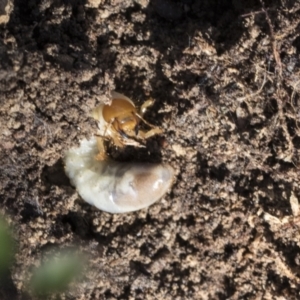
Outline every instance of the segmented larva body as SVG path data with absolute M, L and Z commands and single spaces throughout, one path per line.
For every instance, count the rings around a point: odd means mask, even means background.
M 160 164 L 130 163 L 125 163 L 108 160 L 99 161 L 94 159 L 98 152 L 97 141 L 95 137 L 90 140 L 83 140 L 78 148 L 73 148 L 67 151 L 64 158 L 66 173 L 82 198 L 90 204 L 104 211 L 111 213 L 124 213 L 138 210 L 147 207 L 163 197 L 173 183 L 174 171 L 170 165 Z

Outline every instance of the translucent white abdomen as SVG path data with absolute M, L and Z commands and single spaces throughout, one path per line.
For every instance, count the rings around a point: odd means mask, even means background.
M 80 147 L 71 149 L 66 152 L 64 159 L 66 173 L 82 198 L 87 202 L 106 212 L 115 213 L 124 213 L 138 210 L 149 206 L 161 198 L 168 191 L 173 181 L 174 171 L 170 165 L 158 164 L 130 163 L 123 163 L 110 160 L 100 161 L 94 160 L 98 152 L 96 137 L 94 139 L 81 141 Z

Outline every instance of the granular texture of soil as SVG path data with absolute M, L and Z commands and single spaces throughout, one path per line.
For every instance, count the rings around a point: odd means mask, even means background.
M 13 227 L 18 246 L 14 264 L 7 276 L 7 282 L 0 286 L 1 299 L 32 299 L 26 290 L 26 281 L 32 268 L 43 261 L 44 253 L 76 245 L 89 256 L 89 267 L 80 282 L 61 295 L 64 299 L 300 299 L 300 218 L 299 198 L 300 132 L 298 121 L 300 114 L 300 1 L 159 0 L 1 0 L 0 5 L 0 192 L 1 212 Z M 169 162 L 176 171 L 175 182 L 170 192 L 161 200 L 147 209 L 128 214 L 114 215 L 102 212 L 84 202 L 71 185 L 64 172 L 62 158 L 64 151 L 96 133 L 97 127 L 90 115 L 91 110 L 101 102 L 108 103 L 111 90 L 121 92 L 141 104 L 151 96 L 155 102 L 144 118 L 163 129 L 164 135 L 148 139 L 146 149 L 127 148 L 123 151 L 111 149 L 113 158 L 126 161 Z

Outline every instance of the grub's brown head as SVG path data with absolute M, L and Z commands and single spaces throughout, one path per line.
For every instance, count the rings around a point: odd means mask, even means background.
M 112 125 L 117 132 L 123 134 L 131 136 L 136 134 L 140 120 L 138 116 L 137 117 L 137 112 L 135 107 L 133 103 L 124 99 L 116 98 L 112 100 L 111 105 L 105 105 L 103 108 L 103 117 L 106 122 Z

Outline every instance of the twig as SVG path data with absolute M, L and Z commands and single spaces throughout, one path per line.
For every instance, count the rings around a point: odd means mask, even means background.
M 266 83 L 266 79 L 267 75 L 266 76 L 266 72 L 265 70 L 263 82 L 260 88 L 255 92 L 247 96 L 241 97 L 236 99 L 239 101 L 243 101 L 247 99 L 249 97 L 253 97 L 259 95 L 263 89 L 263 88 Z
M 282 63 L 279 54 L 277 50 L 277 45 L 275 37 L 272 23 L 267 11 L 265 8 L 264 1 L 262 0 L 260 0 L 260 2 L 262 6 L 262 11 L 264 12 L 268 25 L 269 25 L 270 35 L 271 40 L 272 44 L 273 54 L 277 65 L 279 70 L 279 75 L 281 79 L 282 77 Z
M 247 17 L 263 13 L 265 13 L 265 11 L 261 10 L 260 11 L 250 12 L 251 13 L 242 14 L 241 17 Z M 267 10 L 269 10 L 268 8 Z

